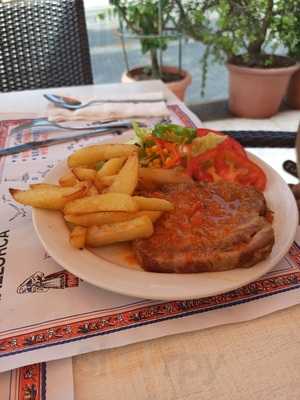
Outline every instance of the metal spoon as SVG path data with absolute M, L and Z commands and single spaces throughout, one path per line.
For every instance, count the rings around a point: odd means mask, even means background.
M 159 97 L 155 98 L 148 99 L 135 97 L 131 99 L 130 98 L 126 99 L 110 99 L 94 100 L 84 103 L 76 99 L 69 97 L 52 94 L 44 94 L 44 97 L 49 101 L 56 105 L 58 107 L 70 110 L 76 110 L 80 109 L 85 108 L 93 104 L 106 103 L 152 103 L 164 101 L 164 99 Z

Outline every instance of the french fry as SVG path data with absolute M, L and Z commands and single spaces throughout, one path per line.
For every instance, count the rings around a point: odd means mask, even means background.
M 92 183 L 88 190 L 86 195 L 89 196 L 93 196 L 99 194 L 99 193 L 95 185 L 93 184 Z
M 66 221 L 75 225 L 85 226 L 87 227 L 95 225 L 99 226 L 102 225 L 112 223 L 125 221 L 133 218 L 137 213 L 132 213 L 117 211 L 105 212 L 101 212 L 86 214 L 79 215 L 69 214 L 63 215 Z
M 72 197 L 74 193 L 78 193 L 77 192 L 77 189 L 82 188 L 80 189 L 85 189 L 85 192 L 82 197 L 86 194 L 87 194 L 91 185 L 92 185 L 89 181 L 81 182 L 77 181 L 79 182 L 76 185 L 76 186 L 64 187 L 53 184 L 43 183 L 31 184 L 29 185 L 30 189 L 35 190 L 55 190 L 61 193 L 64 193 L 64 191 L 61 190 L 64 189 L 68 189 L 76 187 L 75 188 L 76 190 L 69 190 L 65 191 L 64 197 L 65 196 L 71 200 L 73 199 Z M 78 198 L 77 195 L 73 198 Z
M 77 185 L 78 188 L 82 188 L 82 192 L 80 196 L 77 195 L 79 194 L 75 191 L 76 192 L 66 193 L 64 196 L 67 202 L 77 199 L 82 198 L 87 195 L 88 191 L 92 185 L 90 181 L 85 181 L 77 184 Z
M 185 173 L 174 169 L 152 168 L 139 168 L 139 176 L 143 181 L 147 181 L 152 182 L 158 185 L 166 184 L 171 183 L 187 183 L 192 182 L 192 178 Z
M 110 212 L 102 212 L 86 214 L 78 215 L 70 214 L 64 215 L 64 219 L 68 222 L 73 224 L 82 226 L 87 227 L 95 225 L 100 226 L 105 224 L 109 224 L 113 223 L 127 221 L 139 217 L 144 216 L 148 216 L 153 223 L 161 216 L 162 212 L 158 211 L 139 211 L 135 213 L 124 212 L 118 211 L 112 211 Z
M 104 211 L 122 211 L 133 212 L 138 211 L 138 206 L 131 196 L 126 194 L 116 193 L 107 193 L 103 194 L 100 194 L 79 199 L 69 202 L 64 209 L 64 214 L 84 214 L 97 212 Z
M 108 192 L 123 193 L 131 195 L 134 191 L 137 185 L 138 179 L 138 157 L 137 153 L 133 153 L 135 154 L 130 155 L 122 168 L 114 180 L 111 186 L 109 187 Z
M 149 217 L 152 222 L 152 223 L 157 222 L 155 221 L 159 219 L 163 212 L 161 211 L 145 210 L 141 210 L 136 213 L 138 217 L 139 216 L 145 216 Z
M 146 197 L 138 196 L 133 196 L 134 201 L 137 203 L 139 209 L 142 210 L 164 211 L 169 211 L 173 210 L 174 207 L 172 203 L 164 199 Z
M 87 227 L 75 226 L 70 233 L 70 235 L 69 239 L 72 246 L 78 249 L 83 249 L 85 246 L 87 231 Z
M 78 166 L 90 166 L 94 165 L 98 162 L 104 160 L 108 160 L 112 158 L 121 157 L 127 157 L 131 154 L 137 150 L 137 148 L 135 145 L 125 144 L 104 144 L 100 145 L 94 145 L 82 148 L 76 151 L 68 157 L 68 164 L 71 169 Z
M 18 202 L 25 205 L 29 205 L 33 207 L 55 210 L 62 210 L 67 203 L 71 200 L 77 199 L 86 195 L 87 188 L 86 184 L 82 183 L 77 185 L 73 187 L 41 188 L 25 190 L 13 189 L 12 187 L 9 191 L 13 198 Z
M 72 171 L 73 173 L 78 180 L 83 181 L 89 180 L 94 181 L 95 175 L 96 177 L 96 172 L 94 169 L 82 167 L 76 167 L 72 169 Z
M 108 176 L 104 176 L 98 177 L 96 174 L 96 177 L 94 181 L 94 183 L 99 192 L 100 192 L 105 188 L 109 186 L 111 186 L 114 181 L 116 177 L 116 175 Z
M 117 176 L 118 175 L 112 175 L 110 176 L 104 176 L 99 178 L 100 181 L 103 185 L 108 186 L 112 185 Z
M 159 219 L 163 212 L 161 211 L 145 210 L 141 210 L 136 213 L 137 216 L 145 216 L 149 217 L 152 222 L 152 223 L 157 222 L 155 221 Z
M 61 177 L 60 177 L 59 181 L 59 185 L 63 187 L 68 187 L 76 185 L 79 182 L 75 175 L 70 171 Z
M 117 158 L 113 158 L 105 162 L 101 169 L 98 171 L 97 172 L 97 177 L 101 177 L 114 175 L 117 174 L 125 162 L 126 158 L 127 157 L 115 157 Z
M 97 247 L 113 243 L 134 240 L 134 239 L 150 237 L 153 233 L 153 225 L 149 217 L 143 216 L 128 221 L 111 224 L 104 225 L 100 227 L 98 226 L 92 226 L 87 229 L 87 233 L 86 242 L 87 246 L 93 247 Z
M 47 189 L 60 190 L 61 188 L 62 187 L 54 184 L 42 183 L 37 183 L 35 184 L 31 184 L 29 185 L 30 189 L 34 190 L 39 189 Z

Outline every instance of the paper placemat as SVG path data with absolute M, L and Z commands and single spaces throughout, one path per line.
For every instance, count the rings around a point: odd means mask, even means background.
M 46 148 L 1 159 L 2 182 L 0 192 L 0 300 L 0 372 L 25 365 L 67 357 L 86 352 L 115 347 L 166 335 L 206 328 L 212 326 L 251 319 L 300 302 L 300 246 L 295 242 L 289 253 L 273 271 L 259 280 L 237 290 L 220 295 L 202 299 L 163 302 L 132 298 L 105 291 L 81 281 L 76 277 L 63 269 L 46 254 L 33 229 L 30 208 L 14 203 L 7 192 L 8 187 L 27 187 L 28 183 L 40 181 L 53 165 L 59 160 L 63 159 L 77 147 L 97 142 L 104 139 L 94 138 L 78 142 Z M 170 105 L 172 122 L 192 126 L 200 126 L 201 122 L 180 102 Z M 0 125 L 1 133 L 0 140 L 8 146 L 31 139 L 30 129 L 16 137 L 10 135 L 11 129 L 23 121 L 3 121 Z
M 72 360 L 73 359 L 69 358 L 50 362 L 45 362 L 26 366 L 0 374 L 0 392 L 2 400 L 55 400 L 62 399 L 62 395 L 64 400 L 74 400 Z

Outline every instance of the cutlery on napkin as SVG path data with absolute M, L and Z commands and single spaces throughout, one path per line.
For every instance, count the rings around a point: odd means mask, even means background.
M 87 107 L 77 110 L 69 110 L 57 107 L 52 104 L 48 105 L 48 120 L 53 122 L 86 120 L 91 121 L 101 121 L 122 119 L 131 118 L 158 117 L 163 117 L 170 114 L 163 96 L 161 96 L 161 101 L 152 102 L 153 98 L 157 99 L 158 94 L 156 93 L 151 94 L 147 93 L 144 94 L 136 94 L 127 96 L 120 94 L 120 96 L 110 96 L 116 100 L 120 99 L 120 103 L 116 102 L 105 102 L 91 105 Z M 137 102 L 133 99 L 138 97 L 142 102 Z M 124 99 L 128 100 L 126 103 Z
M 88 132 L 73 135 L 63 136 L 42 140 L 32 141 L 22 144 L 15 145 L 10 147 L 0 149 L 0 157 L 9 155 L 16 154 L 26 151 L 42 147 L 46 147 L 62 143 L 78 140 L 85 138 L 90 137 L 101 135 L 112 134 L 122 134 L 121 130 L 116 130 L 112 131 L 111 129 L 98 129 L 100 130 L 95 130 Z
M 118 95 L 117 97 L 109 97 L 93 99 L 86 102 L 82 102 L 76 98 L 63 96 L 56 94 L 43 94 L 44 98 L 58 107 L 71 110 L 75 110 L 85 108 L 90 106 L 96 103 L 125 103 L 132 102 L 136 103 L 143 102 L 156 102 L 165 100 L 162 92 L 158 92 L 156 93 L 148 93 L 140 95 L 131 95 L 130 97 L 126 96 L 126 97 Z
M 39 118 L 19 125 L 15 127 L 11 130 L 10 135 L 22 134 L 25 129 L 30 129 L 33 136 L 35 136 L 46 132 L 48 133 L 55 132 L 53 133 L 62 132 L 89 132 L 93 130 L 110 129 L 132 129 L 132 121 L 128 120 L 118 120 L 102 122 L 81 121 L 77 121 L 73 122 L 69 121 L 60 124 L 55 122 L 50 121 L 46 118 Z M 140 122 L 140 126 L 144 126 L 144 124 Z

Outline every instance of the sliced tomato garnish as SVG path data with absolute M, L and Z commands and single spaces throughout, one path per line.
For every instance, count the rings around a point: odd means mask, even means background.
M 196 133 L 198 137 L 206 136 L 209 132 L 211 130 L 204 128 L 197 128 L 197 129 Z
M 189 159 L 187 167 L 187 171 L 189 175 L 196 179 L 211 182 L 215 182 L 222 179 L 228 181 L 239 183 L 243 185 L 252 185 L 262 192 L 266 186 L 266 175 L 262 169 L 248 158 L 247 154 L 243 147 L 233 138 L 227 137 L 223 142 L 219 144 L 214 148 L 203 153 L 195 157 Z M 212 131 L 210 130 L 200 128 L 202 130 L 198 129 L 200 135 L 204 136 Z
M 220 148 L 223 148 L 234 151 L 235 152 L 242 156 L 246 157 L 247 159 L 247 154 L 245 150 L 241 144 L 233 138 L 232 138 L 228 136 L 223 142 L 219 144 Z
M 262 192 L 266 186 L 266 176 L 263 170 L 257 165 L 249 159 L 245 150 L 235 139 L 227 136 L 224 140 L 215 147 L 200 154 L 194 157 L 192 156 L 191 145 L 185 145 L 185 155 L 181 155 L 178 144 L 166 141 L 154 136 L 151 138 L 157 146 L 157 151 L 161 159 L 162 164 L 164 168 L 172 168 L 182 163 L 186 165 L 187 173 L 196 180 L 210 182 L 216 182 L 220 180 L 224 180 L 239 183 L 243 185 L 252 185 Z M 220 132 L 205 128 L 197 128 L 197 136 L 203 137 L 212 132 L 217 135 L 224 136 L 224 134 Z
M 253 162 L 245 155 L 238 152 L 225 147 L 220 147 L 217 157 L 215 159 L 215 168 L 218 175 L 225 180 L 231 181 L 246 185 L 250 185 L 255 186 L 258 190 L 263 191 L 266 186 L 266 176 L 263 170 L 257 165 Z
M 217 147 L 207 151 L 195 157 L 189 158 L 187 166 L 187 171 L 190 176 L 198 180 L 208 181 L 209 182 L 213 182 L 214 180 L 213 174 L 210 173 L 209 169 L 214 166 L 214 161 L 218 151 L 217 152 Z
M 246 156 L 246 152 L 242 145 L 236 140 L 233 138 L 229 136 L 227 136 L 227 138 L 218 146 L 221 146 L 235 151 Z M 204 128 L 198 128 L 196 133 L 198 137 L 202 137 L 207 135 L 211 132 L 217 135 L 224 136 L 226 136 L 224 133 L 210 129 Z

